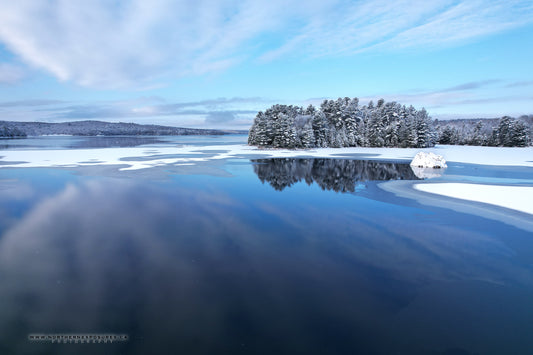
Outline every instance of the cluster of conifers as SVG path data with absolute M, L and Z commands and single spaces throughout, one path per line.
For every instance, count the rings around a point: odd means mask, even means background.
M 439 138 L 438 144 L 461 145 L 492 146 L 517 147 L 525 147 L 531 144 L 530 125 L 528 125 L 529 117 L 525 116 L 521 119 L 512 118 L 508 116 L 504 116 L 498 120 L 480 120 L 476 122 L 473 120 L 456 120 L 442 124 L 440 121 L 436 126 Z
M 375 106 L 372 101 L 366 105 L 360 105 L 357 98 L 340 98 L 336 100 L 324 100 L 318 109 L 311 105 L 306 108 L 290 105 L 275 105 L 263 112 L 258 113 L 249 132 L 248 144 L 257 146 L 283 148 L 338 147 L 430 147 L 434 145 L 438 138 L 429 116 L 425 109 L 417 110 L 412 106 L 407 107 L 395 102 L 386 102 L 381 98 Z
M 318 109 L 311 104 L 306 108 L 290 105 L 274 105 L 265 111 L 258 113 L 249 132 L 248 144 L 264 147 L 287 148 L 335 147 L 430 147 L 436 144 L 501 146 L 512 147 L 524 147 L 532 144 L 533 116 L 522 116 L 517 119 L 506 116 L 499 119 L 485 119 L 481 120 L 461 119 L 446 121 L 431 120 L 425 109 L 417 110 L 412 106 L 407 107 L 395 102 L 386 102 L 381 98 L 375 106 L 372 101 L 367 105 L 360 105 L 357 98 L 340 98 L 336 100 L 324 100 Z

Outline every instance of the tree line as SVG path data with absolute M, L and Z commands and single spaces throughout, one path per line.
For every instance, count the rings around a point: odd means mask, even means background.
M 249 131 L 248 144 L 262 147 L 285 148 L 342 147 L 406 147 L 420 148 L 431 147 L 437 144 L 503 146 L 508 147 L 515 146 L 522 147 L 531 145 L 531 129 L 533 125 L 533 116 L 524 116 L 518 119 L 505 116 L 498 120 L 470 120 L 432 121 L 425 109 L 418 110 L 411 106 L 402 105 L 396 102 L 386 102 L 381 98 L 375 105 L 372 100 L 366 105 L 359 105 L 359 99 L 346 97 L 335 100 L 324 100 L 318 109 L 311 104 L 306 108 L 299 106 L 277 104 L 257 114 Z
M 62 134 L 78 136 L 133 136 L 144 135 L 148 136 L 179 135 L 220 135 L 227 134 L 225 131 L 213 129 L 196 129 L 155 125 L 145 125 L 119 122 L 119 123 L 96 121 L 88 120 L 90 121 L 79 121 L 55 123 L 41 122 L 0 121 L 0 137 L 14 138 L 15 137 L 36 136 L 56 134 Z
M 0 137 L 13 138 L 18 138 L 27 137 L 26 133 L 22 131 L 16 127 L 11 127 L 7 125 L 3 124 L 4 125 L 0 125 Z
M 376 105 L 371 101 L 366 105 L 359 105 L 358 97 L 351 99 L 347 97 L 334 100 L 324 100 L 318 109 L 311 104 L 305 109 L 299 106 L 277 104 L 264 111 L 258 113 L 249 132 L 248 144 L 265 147 L 284 148 L 337 147 L 416 147 L 421 148 L 434 146 L 438 137 L 427 112 L 424 108 L 417 110 L 412 106 L 407 107 L 396 102 L 386 102 L 382 99 L 378 100 Z
M 531 133 L 533 125 L 533 116 L 523 116 L 517 119 L 507 116 L 505 116 L 497 120 L 492 119 L 480 120 L 454 120 L 446 122 L 435 121 L 434 124 L 439 137 L 438 144 L 461 145 L 493 146 L 514 147 L 525 147 L 532 144 L 531 138 Z

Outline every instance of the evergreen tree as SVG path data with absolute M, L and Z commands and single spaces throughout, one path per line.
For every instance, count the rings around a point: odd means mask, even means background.
M 320 147 L 328 147 L 328 127 L 327 121 L 325 115 L 323 111 L 319 110 L 313 115 L 312 122 L 312 127 L 314 135 L 315 141 L 315 146 Z
M 310 104 L 309 106 L 308 104 L 308 106 L 304 112 L 305 115 L 313 116 L 316 112 L 317 111 L 315 107 L 314 106 Z
M 510 139 L 512 146 L 519 147 L 527 147 L 529 139 L 528 138 L 528 131 L 526 126 L 523 121 L 511 120 L 510 133 L 511 138 Z
M 485 145 L 486 141 L 486 137 L 484 136 L 482 132 L 483 124 L 481 121 L 478 121 L 475 126 L 472 136 L 469 143 L 468 144 L 472 145 L 476 145 L 480 146 L 481 145 Z
M 304 148 L 308 148 L 316 146 L 315 145 L 315 138 L 312 127 L 311 120 L 308 120 L 303 127 L 302 131 L 299 133 L 300 143 L 300 147 Z
M 359 99 L 355 98 L 351 100 L 349 98 L 343 110 L 342 117 L 344 124 L 346 135 L 346 146 L 356 146 L 358 143 L 357 120 L 358 114 L 358 100 Z
M 249 132 L 249 144 L 284 148 L 333 147 L 366 146 L 383 147 L 425 147 L 432 146 L 436 140 L 436 135 L 431 121 L 425 109 L 418 111 L 411 106 L 407 108 L 394 102 L 387 103 L 382 99 L 378 100 L 376 107 L 371 100 L 366 106 L 360 106 L 357 98 L 351 99 L 347 97 L 334 100 L 324 100 L 318 110 L 310 104 L 305 110 L 300 106 L 274 105 L 263 113 L 258 113 Z M 442 137 L 438 136 L 443 141 L 447 140 Z
M 421 110 L 416 112 L 415 120 L 416 130 L 416 147 L 421 148 L 429 147 L 433 145 L 432 139 L 431 124 L 429 117 L 425 109 L 423 107 Z
M 281 112 L 277 116 L 277 118 L 274 122 L 274 129 L 275 135 L 272 144 L 273 147 L 280 148 L 295 148 L 298 146 L 295 126 L 294 125 L 294 118 L 285 113 Z
M 512 145 L 512 121 L 511 117 L 507 116 L 505 116 L 500 119 L 500 122 L 498 128 L 498 145 L 500 146 L 511 147 Z

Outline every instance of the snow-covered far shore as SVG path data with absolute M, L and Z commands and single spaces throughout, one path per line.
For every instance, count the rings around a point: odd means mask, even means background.
M 515 210 L 533 215 L 533 186 L 515 186 L 493 185 L 488 185 L 465 183 L 428 183 L 426 184 L 415 184 L 414 188 L 420 191 L 466 200 L 485 203 Z
M 432 152 L 441 155 L 449 162 L 468 163 L 472 164 L 533 167 L 533 147 L 521 148 L 486 147 L 464 146 L 438 146 L 423 149 L 413 148 L 324 148 L 301 150 L 275 149 L 263 149 L 243 144 L 234 145 L 217 145 L 199 146 L 195 145 L 181 146 L 149 146 L 114 148 L 82 149 L 64 149 L 44 150 L 40 149 L 10 150 L 0 150 L 0 168 L 15 167 L 70 167 L 94 165 L 127 165 L 121 170 L 130 170 L 143 169 L 165 165 L 175 165 L 220 159 L 236 158 L 245 156 L 272 158 L 286 157 L 295 158 L 300 157 L 365 159 L 411 161 L 419 151 Z

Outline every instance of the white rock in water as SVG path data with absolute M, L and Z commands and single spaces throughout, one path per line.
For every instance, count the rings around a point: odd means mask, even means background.
M 410 164 L 412 168 L 413 167 L 424 168 L 445 168 L 447 167 L 445 159 L 441 156 L 430 152 L 429 153 L 423 152 L 418 152 Z

